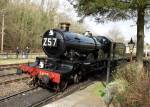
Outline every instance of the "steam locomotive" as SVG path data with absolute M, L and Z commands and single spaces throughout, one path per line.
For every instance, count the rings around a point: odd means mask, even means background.
M 89 31 L 84 34 L 74 33 L 76 32 L 70 32 L 69 29 L 70 24 L 68 23 L 61 23 L 61 28 L 59 29 L 51 29 L 45 32 L 42 38 L 42 46 L 43 50 L 47 56 L 48 57 L 37 57 L 35 62 L 34 64 L 26 65 L 23 64 L 19 66 L 19 69 L 31 75 L 32 80 L 30 83 L 34 84 L 32 85 L 45 86 L 54 89 L 58 91 L 62 91 L 67 88 L 67 86 L 69 82 L 78 83 L 89 75 L 106 70 L 107 66 L 108 60 L 111 60 L 111 70 L 113 70 L 118 63 L 120 59 L 121 61 L 124 57 L 125 51 L 125 45 L 122 43 L 117 43 L 103 36 L 92 36 L 92 35 Z

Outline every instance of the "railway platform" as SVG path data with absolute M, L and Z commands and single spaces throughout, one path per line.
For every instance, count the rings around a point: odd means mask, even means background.
M 106 107 L 106 106 L 100 95 L 98 95 L 99 93 L 99 88 L 101 87 L 97 86 L 101 84 L 100 82 L 97 82 L 93 84 L 82 90 L 80 90 L 66 97 L 51 103 L 44 106 L 42 107 Z
M 19 64 L 23 63 L 34 62 L 36 60 L 34 59 L 10 59 L 4 60 L 0 59 L 0 65 L 4 65 L 9 64 L 7 65 L 12 64 Z

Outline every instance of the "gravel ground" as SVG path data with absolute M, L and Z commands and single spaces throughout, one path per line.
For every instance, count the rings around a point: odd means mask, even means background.
M 22 80 L 24 81 L 20 81 L 11 83 L 4 85 L 0 85 L 0 98 L 6 96 L 11 95 L 16 93 L 30 88 L 27 84 L 26 84 L 28 80 Z

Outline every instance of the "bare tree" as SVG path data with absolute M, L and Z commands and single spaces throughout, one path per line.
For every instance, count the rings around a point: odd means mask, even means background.
M 5 17 L 5 32 L 4 45 L 4 49 L 14 49 L 18 46 L 23 49 L 27 46 L 29 46 L 33 49 L 39 50 L 39 48 L 41 45 L 41 37 L 46 30 L 56 27 L 59 27 L 57 26 L 60 22 L 61 21 L 69 21 L 71 24 L 71 28 L 76 32 L 83 31 L 83 26 L 82 26 L 64 13 L 58 13 L 57 11 L 59 3 L 58 0 L 43 0 L 44 3 L 40 4 L 38 4 L 31 2 L 33 0 L 8 0 L 12 2 L 7 3 L 5 2 L 7 0 L 0 0 L 0 10 L 4 8 L 1 8 L 2 5 L 8 11 L 7 17 Z M 0 17 L 0 24 L 1 22 L 2 24 L 2 17 Z M 41 6 L 45 8 L 42 9 Z M 1 23 L 0 25 L 0 29 L 1 27 Z M 1 41 L 1 37 L 0 35 L 0 39 Z M 4 4 L 6 3 L 5 7 Z M 45 5 L 46 7 L 46 8 L 44 7 Z

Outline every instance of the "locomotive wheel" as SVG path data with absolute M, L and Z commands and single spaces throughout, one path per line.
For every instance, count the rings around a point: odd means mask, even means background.
M 61 83 L 59 85 L 59 89 L 60 91 L 64 91 L 67 87 L 68 86 L 68 82 L 66 81 L 61 81 Z

